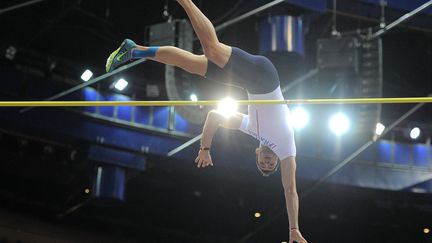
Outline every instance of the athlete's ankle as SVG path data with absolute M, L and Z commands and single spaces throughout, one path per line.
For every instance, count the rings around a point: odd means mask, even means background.
M 131 53 L 132 57 L 132 58 L 137 59 L 142 58 L 155 57 L 159 47 L 157 46 L 147 47 L 139 46 L 136 48 L 132 49 Z

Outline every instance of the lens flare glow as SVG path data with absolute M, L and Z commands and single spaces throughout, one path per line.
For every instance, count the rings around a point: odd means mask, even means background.
M 238 108 L 238 103 L 234 100 L 233 99 L 228 97 L 220 101 L 218 105 L 218 111 L 219 113 L 226 117 L 229 117 L 233 115 L 237 112 Z
M 348 131 L 350 127 L 350 122 L 347 116 L 342 113 L 338 113 L 331 117 L 329 124 L 330 129 L 335 135 L 340 136 L 342 135 Z
M 292 112 L 292 115 L 291 115 L 293 122 L 293 124 L 294 128 L 299 129 L 301 129 L 305 127 L 309 122 L 309 113 L 304 109 L 300 107 L 296 107 Z

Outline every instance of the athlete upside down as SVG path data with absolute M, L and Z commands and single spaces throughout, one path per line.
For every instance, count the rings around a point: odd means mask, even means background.
M 128 39 L 124 41 L 118 49 L 111 54 L 107 61 L 106 69 L 108 73 L 134 59 L 145 58 L 162 63 L 179 67 L 190 73 L 199 75 L 211 80 L 218 80 L 222 76 L 230 75 L 234 81 L 228 84 L 240 87 L 247 91 L 249 99 L 258 100 L 284 100 L 281 90 L 278 73 L 271 61 L 264 57 L 252 55 L 238 48 L 229 46 L 219 42 L 213 25 L 191 0 L 177 0 L 186 12 L 200 41 L 204 51 L 204 55 L 197 55 L 172 46 L 152 47 L 140 46 Z M 264 176 L 270 176 L 280 165 L 289 223 L 290 242 L 307 243 L 300 232 L 298 221 L 299 202 L 296 185 L 296 149 L 293 131 L 287 105 L 248 105 L 248 114 L 237 113 L 230 117 L 226 117 L 214 110 L 209 112 L 204 125 L 200 148 L 195 161 L 199 169 L 213 165 L 210 150 L 214 135 L 220 126 L 230 129 L 238 129 L 256 138 L 260 143 L 259 147 L 255 149 L 257 167 Z

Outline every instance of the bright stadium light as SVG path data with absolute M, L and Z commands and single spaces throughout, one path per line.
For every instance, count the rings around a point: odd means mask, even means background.
M 88 69 L 86 70 L 85 70 L 81 76 L 81 79 L 85 82 L 89 81 L 93 75 L 93 73 Z
M 376 125 L 376 129 L 375 131 L 376 135 L 381 136 L 384 131 L 386 127 L 381 123 L 377 123 Z
M 193 94 L 190 95 L 190 100 L 195 102 L 199 100 L 198 99 L 197 95 L 193 93 Z
M 296 107 L 298 108 L 293 109 L 292 113 L 293 127 L 297 129 L 301 129 L 305 127 L 309 122 L 309 113 L 301 107 Z
M 17 53 L 17 51 L 16 47 L 12 46 L 9 46 L 6 51 L 5 56 L 6 58 L 10 60 L 14 60 L 15 57 Z
M 128 86 L 128 82 L 124 79 L 119 79 L 118 81 L 114 83 L 114 86 L 117 90 L 122 91 Z
M 330 128 L 331 131 L 338 136 L 340 136 L 347 132 L 350 127 L 350 122 L 347 116 L 342 113 L 337 113 L 331 117 L 329 124 Z
M 237 112 L 238 107 L 238 103 L 234 100 L 233 99 L 228 97 L 220 101 L 218 105 L 218 109 L 217 109 L 223 116 L 228 117 L 232 116 L 233 115 Z
M 419 127 L 415 127 L 411 129 L 410 134 L 410 138 L 414 140 L 420 137 L 421 133 L 421 131 Z

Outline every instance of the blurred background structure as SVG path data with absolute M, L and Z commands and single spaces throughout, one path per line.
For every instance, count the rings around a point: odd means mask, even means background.
M 269 178 L 261 176 L 255 166 L 254 149 L 257 143 L 245 134 L 220 130 L 215 138 L 212 154 L 215 167 L 199 171 L 193 164 L 198 148 L 197 141 L 186 147 L 181 145 L 199 136 L 208 107 L 130 107 L 38 108 L 30 110 L 15 108 L 0 108 L 0 242 L 184 242 L 193 243 L 240 242 L 262 243 L 288 241 L 288 223 L 279 173 Z M 296 137 L 298 152 L 298 184 L 300 199 L 300 223 L 303 234 L 311 242 L 432 242 L 432 146 L 432 106 L 422 104 L 290 106 L 296 123 Z M 432 9 L 430 0 L 287 0 L 283 1 L 257 0 L 194 0 L 216 27 L 221 41 L 270 58 L 278 69 L 285 98 L 422 97 L 432 95 Z M 127 37 L 143 45 L 173 45 L 198 53 L 203 53 L 184 12 L 175 1 L 50 0 L 7 0 L 0 3 L 0 100 L 44 100 L 103 75 L 106 58 Z M 63 100 L 169 100 L 246 99 L 244 91 L 207 81 L 174 68 L 148 61 L 59 98 Z M 393 28 L 392 23 L 404 15 L 411 18 Z M 412 16 L 406 15 L 421 6 L 425 9 Z

